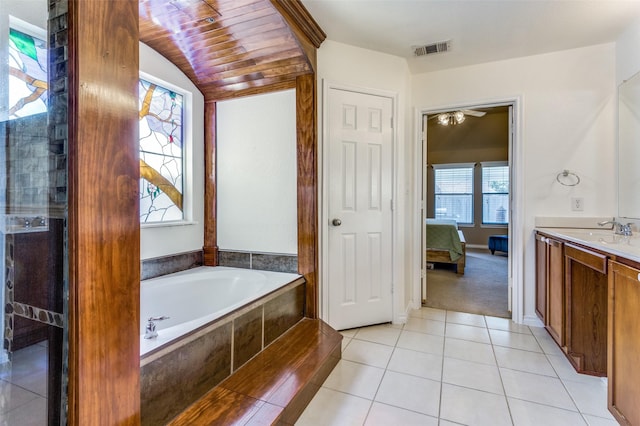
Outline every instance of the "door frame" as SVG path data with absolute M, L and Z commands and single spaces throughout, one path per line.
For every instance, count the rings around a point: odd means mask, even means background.
M 426 274 L 425 267 L 422 263 L 422 245 L 421 232 L 423 195 L 422 182 L 425 170 L 427 138 L 423 138 L 422 121 L 423 115 L 458 109 L 467 109 L 506 106 L 512 106 L 512 121 L 509 126 L 511 130 L 509 152 L 509 162 L 511 170 L 511 213 L 509 227 L 509 284 L 511 291 L 512 320 L 517 323 L 524 323 L 524 218 L 524 148 L 522 142 L 522 96 L 512 96 L 503 98 L 479 100 L 473 100 L 443 105 L 426 106 L 414 109 L 415 137 L 414 174 L 414 213 L 411 219 L 417 227 L 412 234 L 414 239 L 412 246 L 414 252 L 411 258 L 413 264 L 412 271 L 412 297 L 414 308 L 419 308 L 421 304 L 422 274 Z
M 327 120 L 328 114 L 328 99 L 329 91 L 333 89 L 389 98 L 392 103 L 392 118 L 393 122 L 392 135 L 392 222 L 391 237 L 392 245 L 391 249 L 392 257 L 391 261 L 392 275 L 392 316 L 389 320 L 396 324 L 405 322 L 406 312 L 401 308 L 403 296 L 401 289 L 397 284 L 400 280 L 398 274 L 402 269 L 398 262 L 398 222 L 399 214 L 398 201 L 398 132 L 399 127 L 398 118 L 398 94 L 394 92 L 338 83 L 323 79 L 321 106 L 322 115 L 320 120 L 318 140 L 319 146 L 318 168 L 320 175 L 319 179 L 320 185 L 318 196 L 321 208 L 319 210 L 319 244 L 320 248 L 319 269 L 319 312 L 322 319 L 328 319 L 328 281 L 328 243 L 330 222 L 328 200 L 328 145 L 327 137 L 329 133 Z

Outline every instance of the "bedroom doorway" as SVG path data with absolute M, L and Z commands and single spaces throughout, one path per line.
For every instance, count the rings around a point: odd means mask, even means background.
M 486 315 L 512 318 L 512 260 L 510 256 L 513 204 L 513 103 L 499 104 L 444 109 L 423 112 L 422 119 L 423 142 L 422 183 L 423 214 L 422 239 L 422 306 Z

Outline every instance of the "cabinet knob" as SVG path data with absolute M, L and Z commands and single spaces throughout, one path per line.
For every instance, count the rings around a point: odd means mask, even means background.
M 637 276 L 639 282 L 640 280 L 640 273 L 638 273 L 638 278 Z

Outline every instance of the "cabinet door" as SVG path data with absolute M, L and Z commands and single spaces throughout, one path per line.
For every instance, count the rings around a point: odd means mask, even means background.
M 572 244 L 565 243 L 565 278 L 567 293 L 566 341 L 567 351 L 570 360 L 578 372 L 600 376 L 606 376 L 607 358 L 607 311 L 608 297 L 607 257 L 603 254 L 597 253 Z
M 563 243 L 553 239 L 547 238 L 548 254 L 548 281 L 547 292 L 548 296 L 547 319 L 546 325 L 549 333 L 560 347 L 564 349 L 565 343 L 565 334 L 566 321 L 565 316 L 566 302 L 566 297 L 564 277 Z
M 546 237 L 540 234 L 536 233 L 535 237 L 536 253 L 536 313 L 546 326 L 547 296 L 547 248 Z
M 640 374 L 640 269 L 632 268 L 610 260 L 608 314 L 609 321 L 608 334 L 609 341 L 608 352 L 608 405 L 611 412 L 621 424 L 640 425 Z

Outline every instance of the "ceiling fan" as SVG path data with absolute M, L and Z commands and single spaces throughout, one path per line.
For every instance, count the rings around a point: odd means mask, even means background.
M 454 125 L 462 123 L 465 119 L 466 114 L 467 115 L 475 117 L 480 117 L 484 116 L 487 112 L 466 109 L 459 110 L 437 114 L 429 118 L 437 118 L 439 124 L 444 125 Z

